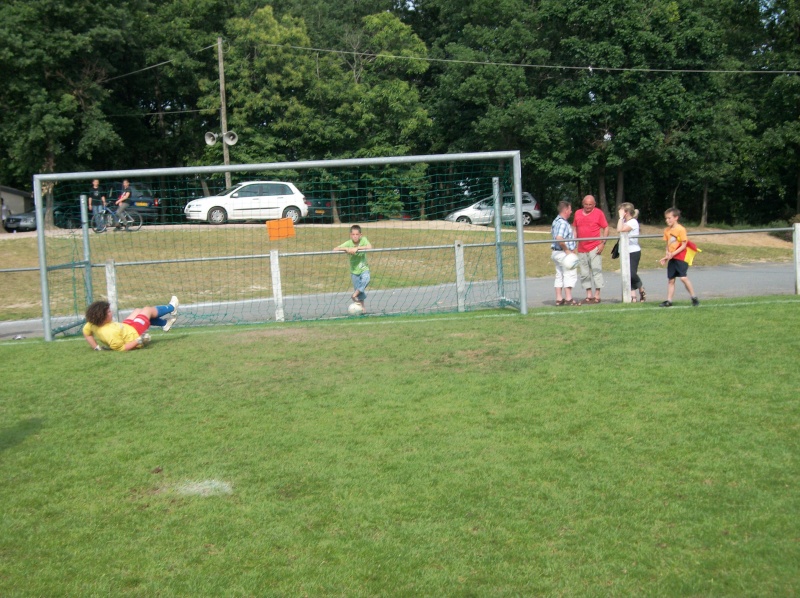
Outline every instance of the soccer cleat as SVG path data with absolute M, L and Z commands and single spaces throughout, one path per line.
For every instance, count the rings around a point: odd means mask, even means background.
M 163 327 L 162 325 L 162 330 L 165 332 L 169 332 L 169 331 L 174 324 L 177 319 L 177 317 L 171 317 L 169 318 L 168 318 L 166 323 Z
M 660 306 L 658 307 L 670 307 L 672 306 L 672 302 L 670 301 L 664 301 L 658 305 Z
M 173 316 L 177 316 L 178 312 L 179 302 L 178 297 L 173 295 L 169 303 L 173 308 L 172 312 Z
M 695 296 L 696 297 L 692 297 L 691 300 L 692 306 L 696 307 L 700 305 L 699 299 Z

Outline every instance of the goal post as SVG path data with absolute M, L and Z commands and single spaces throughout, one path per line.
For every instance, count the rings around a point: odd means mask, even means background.
M 359 224 L 374 248 L 366 252 L 372 280 L 367 290 L 366 312 L 383 315 L 445 312 L 509 306 L 527 314 L 520 155 L 518 151 L 473 153 L 151 169 L 39 174 L 33 180 L 38 236 L 39 268 L 45 341 L 59 334 L 79 334 L 86 306 L 94 300 L 113 298 L 121 313 L 168 300 L 173 293 L 181 298 L 181 325 L 230 324 L 346 317 L 352 289 L 348 257 L 333 249 L 348 239 L 351 224 Z M 128 209 L 142 212 L 146 225 L 136 232 L 110 230 L 94 233 L 86 195 L 94 178 L 111 201 L 123 178 L 135 189 Z M 268 194 L 266 182 L 290 182 L 305 196 L 308 212 L 285 238 L 271 238 L 265 222 L 274 218 L 282 198 Z M 241 191 L 224 224 L 188 222 L 183 211 L 189 200 L 218 195 L 222 203 L 227 172 Z M 445 219 L 449 214 L 489 201 L 476 218 Z M 258 192 L 270 196 L 251 198 L 246 190 L 257 184 Z M 514 198 L 513 216 L 502 206 Z

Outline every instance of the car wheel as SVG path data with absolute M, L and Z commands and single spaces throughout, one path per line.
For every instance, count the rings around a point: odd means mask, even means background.
M 301 217 L 301 211 L 297 208 L 293 206 L 288 206 L 283 212 L 283 218 L 291 218 L 294 224 L 299 221 Z
M 459 223 L 467 224 L 471 224 L 471 220 L 467 217 L 466 216 L 462 216 L 457 218 L 456 222 Z
M 523 212 L 522 221 L 523 226 L 529 226 L 533 224 L 533 219 L 530 213 L 527 212 Z
M 214 207 L 209 210 L 207 218 L 208 222 L 212 224 L 224 224 L 227 220 L 227 214 L 224 208 L 220 207 Z

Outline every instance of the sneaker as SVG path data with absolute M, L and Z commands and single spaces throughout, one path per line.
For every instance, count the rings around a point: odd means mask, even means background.
M 163 326 L 162 327 L 163 332 L 169 332 L 169 331 L 174 324 L 177 319 L 178 318 L 173 316 L 167 319 L 167 323 Z
M 660 306 L 658 307 L 670 307 L 673 305 L 671 301 L 664 301 L 658 305 Z
M 692 306 L 696 307 L 700 305 L 699 299 L 696 297 L 692 297 L 691 300 Z
M 173 308 L 172 312 L 173 316 L 177 316 L 178 312 L 179 302 L 178 298 L 176 296 L 172 296 L 172 297 L 169 303 Z

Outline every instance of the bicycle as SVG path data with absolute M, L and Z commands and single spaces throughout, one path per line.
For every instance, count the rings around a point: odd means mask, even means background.
M 92 228 L 97 233 L 102 233 L 108 228 L 114 226 L 114 216 L 117 211 L 109 206 L 98 206 L 95 211 L 92 217 Z M 141 214 L 135 211 L 126 210 L 119 219 L 119 224 L 127 231 L 133 232 L 139 230 L 143 223 Z

